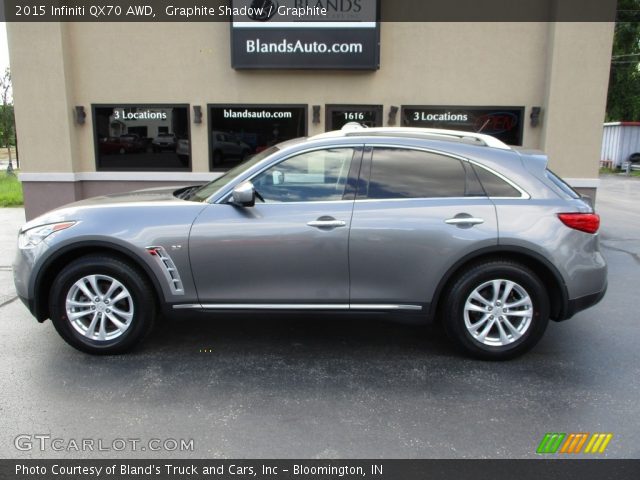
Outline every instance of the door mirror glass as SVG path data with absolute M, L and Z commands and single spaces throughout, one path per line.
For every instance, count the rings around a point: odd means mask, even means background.
M 246 181 L 235 187 L 232 193 L 231 203 L 237 206 L 246 207 L 253 207 L 255 204 L 255 189 L 253 185 L 250 181 Z

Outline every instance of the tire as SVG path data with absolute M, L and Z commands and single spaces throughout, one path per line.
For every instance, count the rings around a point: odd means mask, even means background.
M 49 305 L 50 317 L 56 329 L 65 341 L 78 350 L 92 354 L 120 354 L 132 349 L 151 329 L 155 318 L 156 306 L 152 293 L 153 287 L 139 271 L 120 259 L 99 255 L 90 255 L 78 259 L 65 266 L 55 280 L 51 289 Z M 96 285 L 100 295 L 90 299 L 88 294 L 95 295 Z M 72 313 L 78 314 L 74 319 Z
M 489 360 L 507 360 L 523 354 L 535 346 L 542 336 L 548 324 L 549 318 L 549 302 L 548 295 L 543 284 L 534 272 L 522 264 L 505 261 L 488 261 L 473 265 L 456 277 L 445 299 L 442 322 L 449 338 L 467 354 L 477 358 Z M 494 301 L 496 288 L 498 292 L 498 298 Z M 505 309 L 505 304 L 513 306 Z

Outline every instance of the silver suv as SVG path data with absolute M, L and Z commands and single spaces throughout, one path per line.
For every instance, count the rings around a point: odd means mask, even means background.
M 89 353 L 120 353 L 132 348 L 148 332 L 158 313 L 253 311 L 341 311 L 405 313 L 440 322 L 454 343 L 467 353 L 480 358 L 507 359 L 526 352 L 541 338 L 549 319 L 564 320 L 601 300 L 607 287 L 607 268 L 598 247 L 599 218 L 590 205 L 548 169 L 544 155 L 520 152 L 487 135 L 443 130 L 392 128 L 362 128 L 350 124 L 340 131 L 285 142 L 261 152 L 205 186 L 158 188 L 88 199 L 54 210 L 28 223 L 19 231 L 19 250 L 13 269 L 19 295 L 39 322 L 50 318 L 60 335 L 72 346 Z

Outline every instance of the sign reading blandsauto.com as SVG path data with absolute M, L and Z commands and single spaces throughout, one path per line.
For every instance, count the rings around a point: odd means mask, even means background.
M 231 49 L 232 67 L 238 69 L 345 69 L 374 70 L 379 68 L 379 40 L 378 1 L 372 0 L 232 0 L 233 13 Z

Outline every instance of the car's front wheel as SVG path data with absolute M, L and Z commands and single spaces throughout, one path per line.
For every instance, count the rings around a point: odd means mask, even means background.
M 84 352 L 95 354 L 113 354 L 122 353 L 130 349 L 138 343 L 151 328 L 155 314 L 155 303 L 151 293 L 153 288 L 142 274 L 120 259 L 104 256 L 86 256 L 78 259 L 63 268 L 55 280 L 50 293 L 50 317 L 57 331 L 70 345 Z
M 444 315 L 444 326 L 449 337 L 467 353 L 478 358 L 500 360 L 512 358 L 522 354 L 530 349 L 539 341 L 547 326 L 549 317 L 549 304 L 548 295 L 543 284 L 535 273 L 525 266 L 515 262 L 489 261 L 477 264 L 466 270 L 455 279 L 445 300 Z

